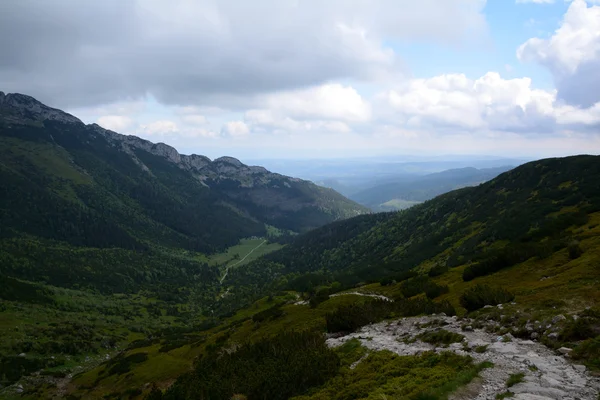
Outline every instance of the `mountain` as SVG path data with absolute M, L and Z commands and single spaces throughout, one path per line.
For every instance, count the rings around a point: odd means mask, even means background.
M 299 236 L 288 245 L 229 273 L 223 284 L 228 288 L 220 303 L 233 306 L 216 324 L 177 331 L 171 330 L 132 343 L 116 357 L 73 379 L 72 394 L 86 398 L 141 396 L 148 400 L 209 398 L 222 399 L 266 398 L 303 400 L 372 398 L 441 399 L 458 390 L 455 398 L 566 398 L 570 395 L 591 400 L 598 398 L 600 380 L 592 375 L 600 369 L 600 203 L 600 156 L 578 156 L 529 162 L 480 185 L 452 191 L 404 211 L 363 215 L 324 226 Z
M 227 276 L 231 287 L 257 292 L 277 282 L 288 282 L 289 289 L 300 289 L 293 283 L 300 276 L 311 274 L 314 286 L 337 280 L 350 287 L 361 282 L 376 280 L 416 268 L 437 265 L 452 267 L 491 260 L 500 257 L 510 266 L 535 256 L 543 256 L 566 248 L 570 242 L 580 240 L 576 227 L 584 225 L 600 211 L 600 183 L 596 178 L 600 171 L 600 156 L 575 156 L 567 158 L 549 159 L 527 163 L 478 186 L 455 190 L 404 211 L 366 215 L 330 224 L 299 237 L 291 244 Z
M 446 170 L 441 172 L 415 177 L 405 177 L 400 181 L 392 181 L 363 190 L 357 193 L 350 194 L 350 198 L 357 202 L 373 209 L 382 211 L 407 208 L 409 206 L 431 199 L 436 196 L 453 190 L 468 186 L 474 186 L 492 179 L 498 175 L 511 169 L 513 167 L 503 167 L 478 169 L 470 167 Z
M 0 385 L 11 385 L 2 394 L 42 397 L 162 399 L 213 398 L 339 399 L 370 398 L 442 398 L 473 381 L 464 393 L 480 393 L 485 398 L 542 393 L 565 399 L 564 386 L 577 381 L 573 391 L 581 399 L 596 399 L 600 382 L 584 371 L 600 369 L 600 293 L 597 289 L 600 281 L 600 156 L 576 156 L 531 162 L 504 173 L 483 184 L 452 191 L 403 211 L 362 215 L 331 223 L 293 238 L 288 245 L 222 275 L 186 254 L 141 251 L 140 259 L 130 250 L 128 262 L 104 249 L 93 251 L 27 237 L 2 239 L 0 258 L 6 284 L 0 290 L 0 365 Z M 65 263 L 85 278 L 65 289 L 52 280 L 57 270 L 69 277 Z M 90 271 L 101 270 L 109 277 L 100 290 L 89 290 Z M 40 272 L 38 263 L 50 254 L 48 269 Z M 18 272 L 37 271 L 37 280 Z M 122 290 L 128 279 L 136 285 Z M 557 370 L 569 372 L 554 379 Z
M 2 191 L 2 224 L 5 235 L 27 234 L 64 241 L 74 245 L 100 247 L 145 248 L 154 244 L 209 253 L 221 250 L 236 243 L 242 237 L 266 235 L 265 223 L 283 230 L 303 232 L 333 221 L 363 213 L 367 210 L 331 190 L 316 186 L 310 182 L 269 172 L 265 168 L 245 165 L 233 157 L 222 157 L 212 161 L 201 155 L 181 155 L 174 148 L 162 143 L 155 144 L 134 136 L 127 136 L 106 130 L 95 124 L 85 125 L 74 116 L 46 106 L 27 95 L 0 93 L 0 123 Z

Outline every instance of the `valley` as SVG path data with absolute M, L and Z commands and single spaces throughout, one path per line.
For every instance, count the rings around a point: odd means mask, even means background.
M 330 189 L 223 157 L 213 160 L 200 156 L 183 156 L 170 147 L 86 125 L 74 117 L 22 95 L 3 95 L 0 111 L 1 192 L 0 271 L 0 397 L 11 399 L 182 399 L 203 398 L 362 399 L 570 398 L 595 399 L 599 391 L 600 277 L 600 162 L 597 155 L 537 160 L 481 178 L 483 170 L 446 172 L 432 178 L 437 188 L 447 174 L 469 175 L 486 181 L 454 190 L 454 180 L 440 196 L 415 182 L 407 186 L 414 193 L 431 193 L 406 210 L 375 213 Z

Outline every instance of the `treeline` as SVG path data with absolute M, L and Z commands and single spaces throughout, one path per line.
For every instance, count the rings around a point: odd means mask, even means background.
M 196 281 L 214 285 L 218 284 L 219 270 L 215 268 L 186 257 L 158 251 L 135 252 L 118 248 L 110 249 L 74 248 L 55 243 L 24 239 L 0 239 L 0 274 L 25 280 L 41 282 L 55 286 L 79 289 L 92 289 L 105 293 L 129 293 L 144 289 L 154 290 L 164 298 L 177 296 L 177 287 L 188 286 Z
M 393 302 L 379 299 L 370 300 L 362 304 L 344 306 L 326 315 L 326 324 L 328 332 L 352 332 L 363 326 L 381 321 L 388 318 L 394 318 L 443 313 L 447 315 L 456 315 L 454 307 L 448 301 L 440 302 L 434 302 L 428 299 L 422 298 L 415 298 L 413 299 L 397 299 Z
M 182 376 L 163 394 L 156 389 L 146 398 L 153 400 L 187 399 L 228 400 L 237 395 L 241 398 L 282 400 L 304 393 L 309 389 L 323 384 L 337 373 L 340 363 L 338 356 L 326 346 L 324 335 L 314 332 L 289 332 L 251 344 L 247 344 L 236 350 L 216 349 L 201 357 L 196 363 L 195 370 Z

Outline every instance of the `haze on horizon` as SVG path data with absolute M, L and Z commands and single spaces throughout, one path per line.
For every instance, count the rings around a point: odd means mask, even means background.
M 250 2 L 227 0 L 126 1 L 22 0 L 0 5 L 0 91 L 26 93 L 51 106 L 63 109 L 90 123 L 95 122 L 108 129 L 172 145 L 183 153 L 199 153 L 214 158 L 226 154 L 243 159 L 347 158 L 407 155 L 480 155 L 529 158 L 600 152 L 600 0 L 424 0 L 419 2 L 383 0 L 261 0 Z

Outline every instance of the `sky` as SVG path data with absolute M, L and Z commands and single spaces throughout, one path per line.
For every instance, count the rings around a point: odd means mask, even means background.
M 214 158 L 225 155 L 244 159 L 331 158 L 368 156 L 478 154 L 512 157 L 542 157 L 600 153 L 600 0 L 171 0 L 86 0 L 8 0 L 0 3 L 0 91 L 29 94 L 48 105 L 68 111 L 88 123 L 97 123 L 107 129 L 172 145 L 184 154 L 197 153 Z

